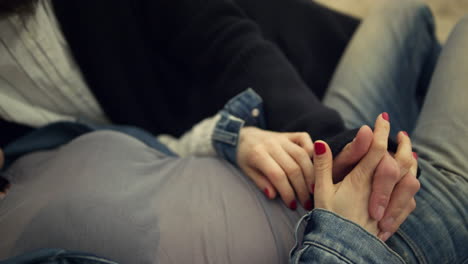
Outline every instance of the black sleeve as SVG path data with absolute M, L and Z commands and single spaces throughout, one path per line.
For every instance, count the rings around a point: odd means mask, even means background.
M 207 85 L 200 92 L 205 93 L 212 100 L 226 100 L 249 87 L 253 88 L 264 100 L 264 104 L 268 128 L 277 131 L 306 131 L 315 139 L 335 135 L 343 130 L 343 123 L 336 111 L 324 106 L 305 84 L 293 67 L 276 46 L 264 38 L 256 24 L 245 16 L 241 10 L 230 0 L 160 0 L 158 1 L 138 1 L 140 10 L 147 10 L 143 18 L 144 23 L 150 24 L 152 41 L 167 59 L 174 62 L 180 68 L 191 78 L 204 80 Z

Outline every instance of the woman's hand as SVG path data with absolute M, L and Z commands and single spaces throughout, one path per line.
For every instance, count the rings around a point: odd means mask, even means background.
M 333 159 L 331 151 L 328 145 L 322 141 L 315 142 L 313 159 L 314 161 L 314 170 L 316 181 L 316 187 L 314 199 L 316 208 L 322 208 L 336 213 L 358 224 L 374 235 L 378 235 L 380 231 L 378 226 L 378 222 L 369 215 L 369 200 L 371 195 L 373 178 L 375 172 L 378 166 L 387 154 L 387 144 L 390 128 L 389 122 L 380 115 L 377 119 L 374 130 L 372 142 L 368 152 L 362 159 L 342 181 L 336 184 L 333 183 Z
M 404 132 L 400 132 L 397 137 L 398 147 L 396 154 L 387 152 L 375 171 L 372 184 L 372 193 L 369 202 L 369 214 L 375 220 L 379 221 L 379 227 L 382 232 L 378 235 L 384 242 L 394 233 L 416 207 L 416 202 L 414 197 L 420 187 L 420 182 L 416 179 L 417 169 L 417 157 L 416 153 L 412 152 L 412 145 L 408 134 Z M 367 127 L 362 127 L 359 131 L 354 141 L 346 146 L 342 152 L 334 159 L 333 166 L 333 178 L 335 183 L 341 181 L 357 164 L 367 152 L 371 144 L 373 137 L 371 129 Z
M 278 192 L 284 202 L 289 208 L 294 210 L 297 208 L 296 195 L 299 200 L 305 209 L 311 210 L 313 206 L 310 196 L 314 180 L 313 173 L 313 165 L 311 161 L 313 150 L 313 143 L 310 137 L 307 133 L 280 133 L 263 130 L 253 127 L 246 127 L 241 130 L 239 142 L 238 146 L 237 159 L 238 164 L 245 174 L 249 176 L 268 198 L 272 199 L 276 197 L 276 192 Z

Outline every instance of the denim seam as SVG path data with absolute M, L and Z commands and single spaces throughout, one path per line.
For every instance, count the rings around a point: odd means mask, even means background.
M 405 243 L 412 249 L 415 254 L 415 256 L 419 262 L 419 263 L 423 264 L 427 264 L 428 262 L 424 256 L 424 255 L 419 249 L 416 245 L 410 238 L 403 230 L 399 229 L 398 231 L 397 229 L 397 234 L 401 236 Z
M 380 244 L 386 248 L 391 254 L 398 258 L 401 262 L 401 263 L 405 263 L 404 259 L 397 253 L 386 244 L 379 239 L 364 228 L 358 224 L 351 221 L 331 211 L 325 209 L 319 208 L 315 208 L 310 214 L 315 211 L 321 211 L 335 216 L 346 222 L 351 224 L 362 230 L 369 238 L 374 240 L 375 242 Z
M 344 256 L 343 256 L 338 252 L 335 250 L 317 242 L 308 241 L 307 240 L 304 244 L 316 247 L 321 249 L 325 251 L 347 263 L 351 264 L 355 263 L 354 262 Z
M 215 130 L 212 136 L 212 140 L 220 142 L 234 146 L 236 146 L 238 141 L 238 133 L 226 132 L 228 131 L 219 128 L 215 128 Z
M 304 253 L 305 252 L 309 249 L 310 245 L 306 245 L 308 246 L 305 246 L 297 252 L 297 257 L 295 259 L 295 263 L 293 264 L 300 264 L 300 259 Z

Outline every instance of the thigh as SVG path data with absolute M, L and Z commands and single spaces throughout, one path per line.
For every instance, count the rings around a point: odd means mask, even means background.
M 387 242 L 390 246 L 410 263 L 465 263 L 468 259 L 468 252 L 466 248 L 468 241 L 468 167 L 466 159 L 468 155 L 468 144 L 465 139 L 468 134 L 468 120 L 466 99 L 468 94 L 468 22 L 468 16 L 457 26 L 445 46 L 439 60 L 432 80 L 416 127 L 413 134 L 414 147 L 420 155 L 419 164 L 422 170 L 421 179 L 421 190 L 416 196 L 417 208 L 402 225 L 396 235 Z
M 402 226 L 400 232 L 405 243 L 397 240 L 393 241 L 393 247 L 398 251 L 408 245 L 413 249 L 416 257 L 420 263 L 466 263 L 468 259 L 468 160 L 468 143 L 466 139 L 468 132 L 468 106 L 466 102 L 468 95 L 468 15 L 456 26 L 442 52 L 438 62 L 416 127 L 413 135 L 414 147 L 419 154 L 422 171 L 421 179 L 421 191 L 417 194 L 416 199 L 418 206 L 412 215 Z
M 336 71 L 324 100 L 325 104 L 337 110 L 342 116 L 349 128 L 360 127 L 363 123 L 371 125 L 379 113 L 386 112 L 390 113 L 393 135 L 402 129 L 411 133 L 419 111 L 417 100 L 418 86 L 424 82 L 422 76 L 427 76 L 426 72 L 430 72 L 438 53 L 439 46 L 434 36 L 433 18 L 427 6 L 421 2 L 413 0 L 409 1 L 387 1 L 376 6 L 361 24 L 349 45 Z

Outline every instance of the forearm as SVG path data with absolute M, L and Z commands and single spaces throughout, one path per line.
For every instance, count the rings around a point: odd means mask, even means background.
M 335 111 L 324 106 L 305 84 L 289 61 L 275 45 L 264 38 L 256 24 L 244 15 L 242 11 L 230 0 L 184 0 L 182 1 L 144 1 L 145 9 L 152 14 L 147 14 L 149 23 L 155 23 L 151 35 L 158 50 L 186 74 L 187 78 L 202 80 L 198 93 L 208 97 L 215 102 L 225 102 L 249 87 L 255 90 L 264 100 L 265 115 L 268 125 L 268 129 L 275 131 L 307 131 L 313 138 L 331 136 L 341 132 L 344 128 L 341 118 Z

